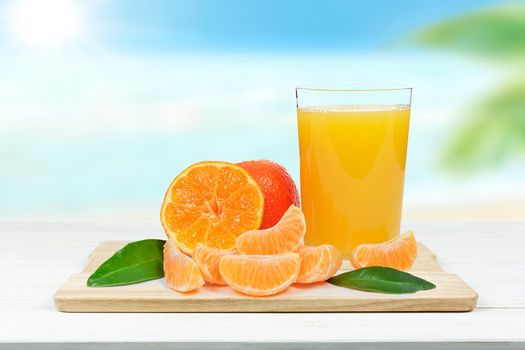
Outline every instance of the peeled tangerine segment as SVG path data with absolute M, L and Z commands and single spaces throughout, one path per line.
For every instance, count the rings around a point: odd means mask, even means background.
M 262 221 L 264 206 L 264 197 L 256 181 L 241 167 L 232 163 L 213 161 L 207 161 L 194 164 L 182 171 L 171 183 L 166 193 L 161 210 L 161 223 L 168 237 L 176 241 L 177 247 L 190 256 L 196 243 L 203 243 L 210 247 L 225 250 L 234 248 L 238 236 L 249 230 L 258 229 Z
M 227 284 L 235 290 L 248 295 L 255 296 L 269 296 L 281 292 L 295 282 L 300 271 L 300 259 L 298 253 L 287 253 L 278 255 L 227 255 L 222 258 L 220 264 L 220 271 L 221 275 Z
M 374 244 L 365 244 L 357 246 L 351 253 L 350 258 L 352 265 L 356 268 L 360 268 L 370 266 L 382 266 L 394 268 L 400 270 L 407 270 L 412 266 L 417 256 L 417 244 L 413 232 L 410 231 L 384 243 Z
M 191 258 L 180 251 L 172 239 L 168 239 L 164 247 L 164 259 L 163 263 L 165 278 L 169 287 L 179 292 L 189 292 L 197 289 L 203 286 L 205 282 L 201 273 L 197 265 Z
M 241 254 L 254 255 L 268 255 L 279 254 L 296 251 L 303 243 L 306 227 L 304 215 L 300 208 L 296 207 L 295 205 L 291 205 L 276 225 L 270 228 L 261 230 L 252 230 L 244 233 L 237 238 L 237 249 Z
M 342 254 L 332 245 L 325 244 L 316 247 L 310 246 L 303 246 L 296 252 L 300 255 L 301 261 L 301 269 L 296 283 L 312 283 L 325 281 L 334 275 L 338 271 L 342 264 Z
M 213 248 L 211 248 L 199 242 L 194 248 L 192 257 L 195 262 L 199 268 L 205 281 L 209 283 L 221 285 L 225 285 L 226 284 L 220 274 L 219 268 L 219 264 L 222 257 L 228 255 L 236 254 L 235 250 L 220 250 Z

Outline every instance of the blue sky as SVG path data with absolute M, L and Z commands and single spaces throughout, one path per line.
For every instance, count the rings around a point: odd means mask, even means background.
M 421 27 L 464 12 L 498 3 L 490 0 L 434 1 L 400 0 L 340 0 L 318 1 L 280 0 L 248 1 L 222 0 L 130 1 L 118 0 L 99 3 L 93 14 L 100 26 L 99 37 L 101 43 L 115 49 L 146 51 L 283 51 L 307 51 L 328 50 L 347 51 L 373 49 L 386 45 Z

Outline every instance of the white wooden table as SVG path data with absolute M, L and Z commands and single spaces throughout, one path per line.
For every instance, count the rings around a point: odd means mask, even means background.
M 81 270 L 88 255 L 101 240 L 129 240 L 164 237 L 159 224 L 6 223 L 0 223 L 0 349 L 184 349 L 267 349 L 272 342 L 272 349 L 444 349 L 525 349 L 525 222 L 500 222 L 444 223 L 418 222 L 403 225 L 415 229 L 416 237 L 436 253 L 444 269 L 459 274 L 479 293 L 478 309 L 470 313 L 404 313 L 214 314 L 70 314 L 56 311 L 53 304 L 53 294 L 68 276 Z

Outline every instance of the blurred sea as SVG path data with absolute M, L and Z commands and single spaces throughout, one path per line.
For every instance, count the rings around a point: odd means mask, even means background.
M 440 153 L 476 95 L 482 95 L 501 82 L 507 72 L 477 61 L 411 52 L 402 55 L 384 51 L 379 55 L 339 54 L 334 55 L 290 54 L 159 56 L 128 56 L 105 52 L 85 54 L 34 56 L 24 52 L 6 58 L 0 73 L 0 99 L 2 103 L 2 120 L 0 158 L 0 220 L 112 220 L 137 220 L 156 221 L 164 192 L 171 179 L 186 166 L 199 160 L 216 159 L 236 162 L 247 159 L 272 159 L 286 166 L 298 182 L 298 155 L 294 92 L 296 86 L 345 86 L 401 84 L 414 87 L 405 191 L 405 218 L 437 218 L 459 212 L 482 204 L 487 207 L 458 218 L 486 218 L 493 202 L 512 203 L 499 208 L 508 212 L 494 213 L 493 218 L 506 218 L 513 209 L 524 208 L 525 188 L 522 180 L 525 164 L 516 163 L 464 178 L 445 173 L 437 164 Z

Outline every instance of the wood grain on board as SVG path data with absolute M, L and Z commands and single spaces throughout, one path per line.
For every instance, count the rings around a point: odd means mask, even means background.
M 125 286 L 101 288 L 90 288 L 86 286 L 86 281 L 90 274 L 103 262 L 128 242 L 122 241 L 107 241 L 102 243 L 90 254 L 87 265 L 82 273 L 70 277 L 55 295 L 55 305 L 59 311 L 70 312 L 388 312 L 451 311 L 471 311 L 475 306 L 479 295 L 458 276 L 443 271 L 439 265 L 436 256 L 422 244 L 418 244 L 418 257 L 410 272 L 435 284 L 438 288 L 427 291 L 422 291 L 412 294 L 397 295 L 365 292 L 339 287 L 324 283 L 309 285 L 294 285 L 278 295 L 263 298 L 249 297 L 234 291 L 230 287 L 208 285 L 194 292 L 182 294 L 169 289 L 163 279 Z M 349 262 L 345 260 L 339 273 L 352 269 Z

